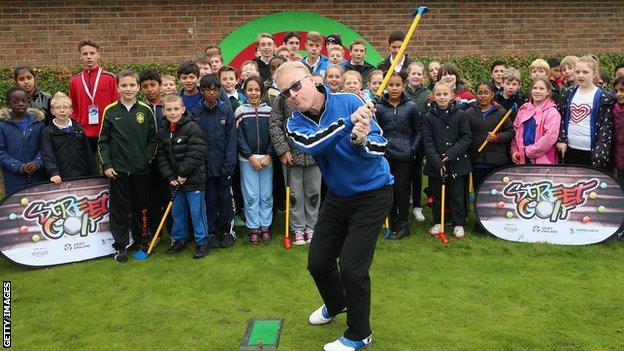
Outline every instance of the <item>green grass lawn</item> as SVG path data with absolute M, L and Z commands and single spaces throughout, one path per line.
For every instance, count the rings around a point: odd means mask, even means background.
M 13 282 L 13 346 L 15 350 L 237 350 L 249 319 L 255 317 L 281 317 L 285 319 L 279 350 L 321 350 L 323 344 L 338 337 L 345 328 L 346 317 L 342 314 L 326 326 L 309 326 L 307 316 L 322 303 L 306 268 L 307 246 L 285 251 L 279 239 L 261 246 L 252 246 L 240 238 L 235 247 L 211 252 L 204 260 L 192 260 L 192 247 L 177 256 L 164 255 L 166 244 L 162 242 L 150 260 L 119 264 L 110 258 L 38 270 L 20 268 L 0 259 L 0 276 Z M 512 243 L 489 237 L 468 236 L 463 242 L 451 239 L 447 248 L 425 234 L 426 225 L 412 223 L 412 236 L 398 242 L 379 241 L 371 273 L 373 285 L 372 322 L 374 341 L 373 350 L 624 350 L 624 244 L 613 239 L 604 244 L 578 247 Z M 281 225 L 273 231 L 281 233 Z

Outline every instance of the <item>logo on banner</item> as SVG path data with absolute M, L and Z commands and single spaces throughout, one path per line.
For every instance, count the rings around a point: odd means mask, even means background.
M 41 228 L 41 232 L 49 239 L 59 239 L 64 235 L 87 237 L 90 234 L 98 232 L 99 228 L 99 224 L 102 220 L 109 212 L 109 208 L 108 204 L 110 196 L 108 191 L 103 191 L 95 196 L 90 196 L 78 197 L 70 195 L 49 201 L 39 200 L 34 201 L 24 210 L 23 215 L 24 219 L 36 220 Z M 71 250 L 71 248 L 65 246 L 65 250 Z
M 568 185 L 564 183 L 554 183 L 547 180 L 535 182 L 527 182 L 515 180 L 509 183 L 503 190 L 503 195 L 508 198 L 512 198 L 514 202 L 516 212 L 522 219 L 531 219 L 537 216 L 538 218 L 547 219 L 551 222 L 556 222 L 560 220 L 567 220 L 571 212 L 577 208 L 582 206 L 587 202 L 588 192 L 597 188 L 599 184 L 599 180 L 594 178 L 589 180 L 580 180 L 572 185 Z M 544 230 L 537 227 L 533 227 L 533 232 L 539 232 Z

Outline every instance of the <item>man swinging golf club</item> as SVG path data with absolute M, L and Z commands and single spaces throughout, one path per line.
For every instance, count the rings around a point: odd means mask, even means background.
M 325 303 L 310 315 L 309 322 L 315 325 L 329 323 L 338 313 L 347 312 L 347 329 L 339 339 L 324 346 L 325 351 L 350 351 L 363 349 L 372 342 L 370 322 L 370 305 L 371 297 L 369 272 L 379 231 L 393 203 L 392 186 L 394 180 L 389 171 L 389 165 L 383 156 L 386 143 L 376 122 L 372 118 L 375 106 L 371 103 L 366 104 L 356 95 L 348 93 L 332 93 L 324 85 L 316 87 L 308 70 L 301 62 L 287 62 L 280 66 L 273 76 L 283 95 L 293 107 L 293 113 L 287 124 L 288 135 L 293 139 L 295 147 L 315 158 L 329 189 L 318 219 L 308 255 L 308 268 Z

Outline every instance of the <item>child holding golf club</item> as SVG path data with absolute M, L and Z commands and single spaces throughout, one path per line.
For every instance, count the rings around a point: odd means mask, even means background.
M 171 94 L 163 98 L 163 109 L 166 120 L 159 128 L 158 137 L 159 142 L 158 157 L 159 168 L 163 176 L 169 183 L 171 187 L 178 187 L 178 191 L 173 201 L 172 211 L 173 225 L 171 234 L 172 244 L 165 252 L 169 254 L 181 252 L 184 248 L 189 238 L 188 228 L 191 223 L 193 231 L 196 248 L 193 258 L 200 259 L 206 256 L 210 250 L 208 243 L 208 224 L 206 215 L 205 188 L 205 159 L 206 145 L 203 133 L 201 129 L 186 112 L 182 97 Z
M 552 88 L 547 78 L 538 77 L 534 79 L 529 88 L 530 100 L 519 108 L 514 124 L 515 135 L 511 145 L 511 151 L 512 161 L 517 164 L 557 164 L 558 160 L 555 144 L 556 143 L 561 121 L 561 117 L 554 102 L 550 99 Z
M 469 123 L 454 97 L 451 85 L 443 81 L 438 81 L 434 87 L 433 94 L 434 100 L 423 121 L 423 137 L 426 162 L 424 172 L 429 178 L 429 184 L 433 197 L 433 224 L 428 233 L 433 236 L 438 236 L 443 229 L 440 223 L 441 219 L 442 177 L 445 177 L 448 203 L 450 205 L 454 236 L 459 239 L 463 238 L 465 234 L 463 226 L 466 221 L 466 197 L 464 177 L 471 171 L 471 166 L 467 152 L 472 140 Z
M 573 164 L 590 165 L 594 167 L 601 168 L 608 171 L 611 166 L 611 152 L 613 133 L 613 119 L 612 114 L 613 98 L 594 83 L 599 81 L 599 66 L 597 61 L 590 56 L 583 56 L 576 62 L 575 69 L 577 87 L 567 91 L 561 113 L 562 120 L 557 147 L 563 158 L 565 164 Z
M 395 179 L 393 190 L 394 202 L 390 213 L 392 234 L 389 239 L 398 240 L 410 234 L 408 223 L 410 188 L 410 180 L 415 156 L 421 147 L 421 129 L 422 119 L 416 104 L 408 98 L 404 91 L 404 82 L 406 75 L 403 70 L 400 74 L 393 70 L 386 87 L 387 93 L 382 96 L 376 105 L 377 113 L 377 120 L 388 141 L 386 148 L 385 157 L 388 161 L 391 173 Z

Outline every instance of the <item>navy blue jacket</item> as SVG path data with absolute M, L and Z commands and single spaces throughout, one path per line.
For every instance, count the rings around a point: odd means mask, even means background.
M 269 124 L 271 113 L 271 108 L 265 103 L 261 103 L 258 108 L 254 108 L 251 104 L 243 104 L 235 111 L 235 118 L 237 127 L 238 145 L 238 152 L 242 158 L 247 159 L 254 154 L 261 155 L 273 155 L 274 151 L 272 143 L 270 139 Z
M 43 122 L 45 118 L 44 113 L 40 110 L 33 108 L 27 109 L 27 115 L 31 119 L 28 126 L 24 132 L 10 119 L 10 112 L 8 108 L 5 108 L 0 111 L 0 163 L 3 173 L 5 189 L 5 194 L 9 194 L 30 184 L 46 180 L 43 161 L 39 149 L 40 134 L 45 127 Z M 29 175 L 21 173 L 23 167 L 27 162 L 35 161 L 39 168 L 37 172 Z
M 396 108 L 388 102 L 388 94 L 384 94 L 376 106 L 377 110 L 376 114 L 378 123 L 383 132 L 384 137 L 388 140 L 385 156 L 391 160 L 406 161 L 411 161 L 418 151 L 422 142 L 422 119 L 418 110 L 418 106 L 403 93 L 399 104 Z
M 233 173 L 236 163 L 237 138 L 233 114 L 229 103 L 218 100 L 216 105 L 210 109 L 203 99 L 202 102 L 191 109 L 190 115 L 202 130 L 206 144 L 206 153 L 205 157 L 206 173 L 206 177 L 216 177 L 229 176 Z

